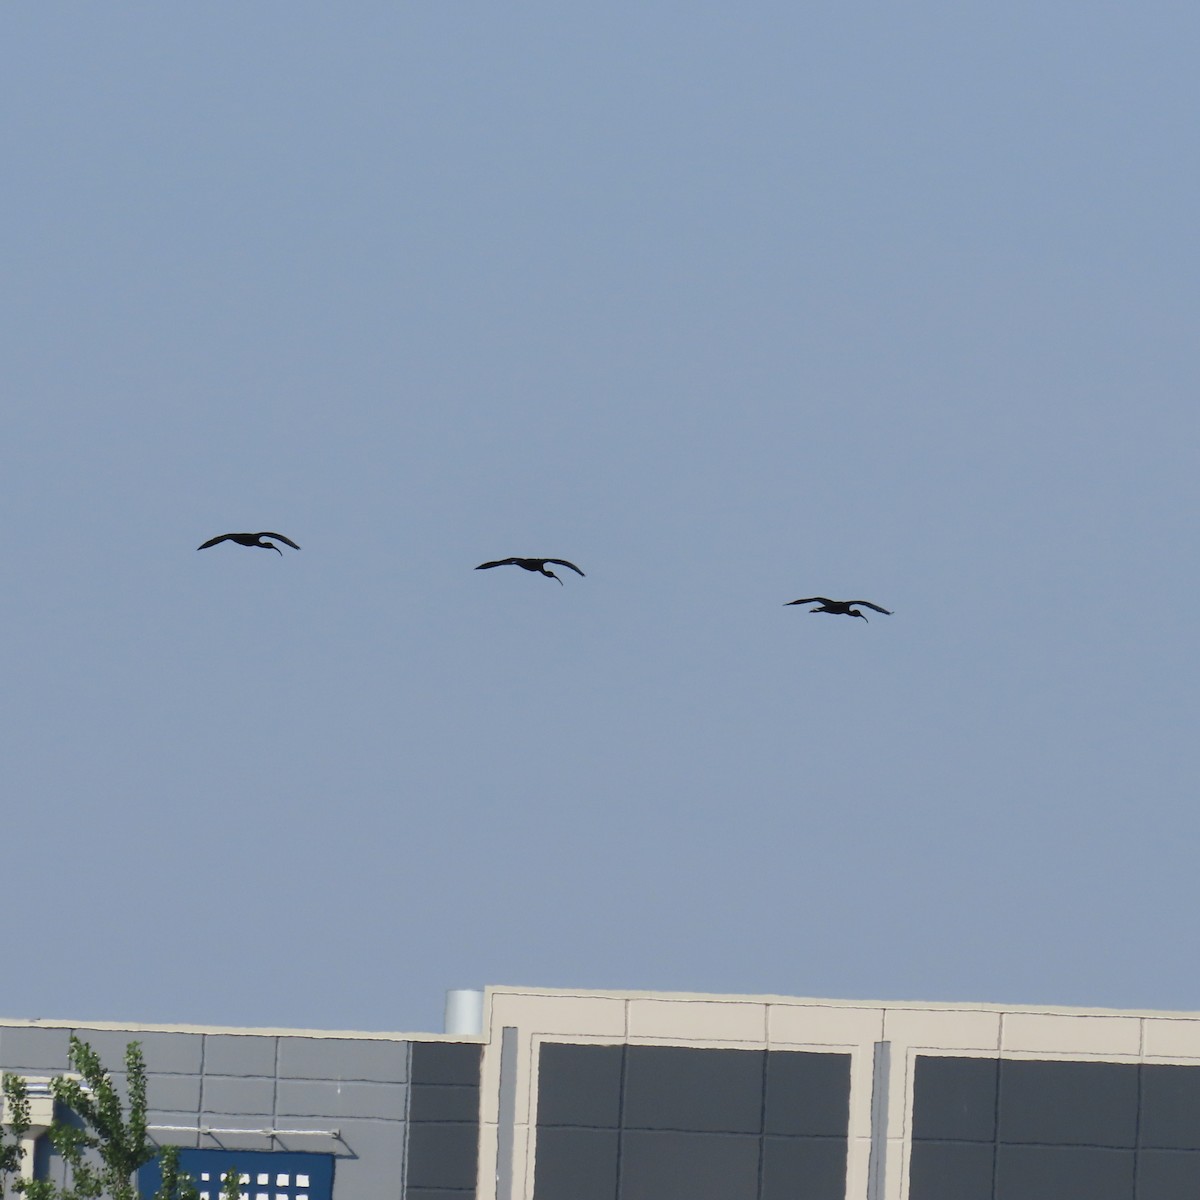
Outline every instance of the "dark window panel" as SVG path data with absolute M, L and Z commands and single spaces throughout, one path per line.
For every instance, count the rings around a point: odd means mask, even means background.
M 675 1130 L 700 1132 L 757 1133 L 761 1132 L 764 1051 L 719 1050 L 679 1047 L 633 1046 L 627 1048 L 623 1117 L 624 1128 Z
M 1142 1150 L 1137 1155 L 1137 1175 L 1136 1200 L 1196 1200 L 1200 1195 L 1200 1153 L 1194 1151 Z
M 757 1136 L 648 1131 L 629 1131 L 623 1134 L 620 1167 L 620 1200 L 758 1200 L 758 1181 L 760 1140 Z
M 413 1042 L 412 1047 L 412 1066 L 411 1083 L 452 1084 L 478 1086 L 480 1077 L 481 1045 L 472 1043 Z
M 764 1141 L 761 1200 L 844 1200 L 846 1184 L 847 1138 L 767 1137 Z
M 616 1131 L 573 1128 L 538 1128 L 536 1148 L 534 1200 L 617 1200 L 618 1135 Z
M 913 1143 L 911 1148 L 909 1200 L 993 1200 L 994 1144 L 978 1142 L 947 1142 L 921 1141 Z
M 1200 1149 L 1200 1067 L 1153 1064 L 1143 1064 L 1142 1069 L 1142 1091 L 1139 1140 L 1142 1147 L 1170 1149 Z
M 995 1200 L 1134 1200 L 1134 1151 L 1094 1147 L 1006 1145 L 997 1146 Z
M 1138 1069 L 1137 1065 L 1090 1062 L 1001 1060 L 998 1120 L 998 1140 L 1003 1143 L 1027 1143 L 1125 1148 L 1135 1145 L 1138 1101 Z
M 850 1056 L 845 1054 L 769 1051 L 766 1056 L 766 1110 L 765 1131 L 769 1134 L 846 1136 L 848 1127 L 850 1082 Z
M 620 1121 L 620 1096 L 623 1047 L 544 1043 L 540 1050 L 538 1080 L 538 1126 L 582 1126 L 598 1128 L 616 1128 Z
M 913 1140 L 956 1140 L 994 1142 L 996 1135 L 996 1114 L 999 1064 L 998 1059 L 921 1055 L 916 1058 L 914 1078 Z
M 476 1124 L 479 1118 L 479 1089 L 475 1087 L 449 1085 L 413 1084 L 410 1093 L 409 1119 L 414 1122 L 427 1121 L 447 1122 L 458 1121 Z
M 413 1187 L 474 1189 L 476 1181 L 477 1155 L 477 1125 L 412 1123 L 408 1129 L 407 1173 L 408 1183 Z

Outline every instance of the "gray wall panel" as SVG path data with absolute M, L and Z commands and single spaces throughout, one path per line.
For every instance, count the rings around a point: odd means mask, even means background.
M 385 1082 L 407 1082 L 409 1043 L 396 1041 L 310 1038 L 284 1036 L 279 1038 L 278 1073 L 281 1079 L 340 1080 Z
M 199 1125 L 199 1116 L 195 1114 L 147 1109 L 147 1123 L 150 1127 L 149 1138 L 156 1145 L 175 1145 L 185 1148 L 195 1148 L 198 1144 L 198 1136 L 197 1132 L 185 1133 L 177 1131 L 167 1132 L 156 1130 L 154 1126 L 188 1126 L 194 1128 Z
M 80 1027 L 74 1032 L 99 1054 L 104 1065 L 111 1071 L 124 1071 L 126 1047 L 132 1041 L 139 1042 L 147 1071 L 153 1073 L 175 1073 L 194 1074 L 200 1072 L 203 1038 L 200 1034 L 99 1030 Z
M 203 1080 L 202 1104 L 205 1114 L 271 1115 L 275 1110 L 275 1082 L 273 1078 L 260 1078 L 224 1077 L 204 1075 Z
M 23 1069 L 34 1073 L 49 1074 L 66 1071 L 68 1067 L 69 1030 L 65 1029 L 53 1029 L 6 1027 L 0 1029 L 0 1069 Z
M 258 1130 L 266 1127 L 269 1123 L 250 1119 L 231 1123 L 227 1127 L 223 1121 L 219 1127 L 222 1132 L 203 1133 L 199 1134 L 198 1149 L 233 1149 L 269 1152 L 280 1148 L 276 1142 Z M 238 1130 L 238 1132 L 229 1132 L 230 1128 Z M 301 1149 L 311 1149 L 311 1147 L 301 1147 Z
M 401 1121 L 407 1116 L 407 1084 L 347 1083 L 305 1080 L 280 1080 L 277 1086 L 276 1111 L 280 1117 L 301 1116 L 357 1117 Z
M 150 1075 L 147 1079 L 147 1105 L 157 1110 L 168 1112 L 195 1114 L 199 1110 L 200 1098 L 200 1077 L 196 1075 Z
M 204 1070 L 206 1074 L 229 1076 L 262 1076 L 273 1077 L 275 1073 L 276 1048 L 277 1038 L 268 1036 L 207 1034 L 204 1040 Z
M 224 1132 L 150 1131 L 158 1143 L 194 1148 L 317 1153 L 335 1156 L 335 1200 L 403 1200 L 407 1132 L 409 1043 L 387 1039 L 314 1038 L 293 1036 L 116 1031 L 81 1028 L 80 1035 L 97 1049 L 119 1089 L 125 1089 L 124 1054 L 129 1040 L 142 1043 L 148 1066 L 149 1123 L 153 1126 L 210 1126 Z M 426 1117 L 459 1117 L 457 1124 L 425 1122 L 426 1135 L 417 1139 L 418 1154 L 430 1188 L 449 1190 L 459 1200 L 473 1196 L 477 1153 L 479 1044 L 442 1045 L 425 1060 L 426 1075 L 442 1082 L 423 1087 Z M 68 1030 L 0 1026 L 0 1065 L 35 1075 L 50 1075 L 67 1070 Z M 264 1136 L 261 1130 L 278 1127 L 315 1130 L 315 1135 Z M 45 1169 L 61 1181 L 61 1164 L 39 1147 Z M 340 1141 L 323 1131 L 339 1130 Z M 283 1079 L 276 1078 L 277 1056 Z
M 405 1152 L 405 1126 L 401 1123 L 351 1120 L 342 1123 L 343 1144 L 339 1145 L 334 1177 L 334 1200 L 402 1200 Z M 311 1142 L 304 1149 L 316 1148 Z

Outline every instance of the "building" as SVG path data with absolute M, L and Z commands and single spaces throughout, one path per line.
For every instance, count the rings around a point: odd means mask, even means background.
M 22 1073 L 34 1086 L 67 1068 L 68 1036 L 73 1030 L 117 1067 L 129 1039 L 141 1041 L 148 1069 L 151 1135 L 184 1147 L 184 1163 L 215 1200 L 220 1173 L 234 1165 L 255 1200 L 857 1200 L 1192 1200 L 1200 1196 L 1200 1014 L 952 1004 L 846 1002 L 778 996 L 727 996 L 495 987 L 448 995 L 446 1034 L 393 1034 L 0 1020 L 0 1069 Z M 57 1165 L 42 1138 L 32 1159 L 37 1173 L 53 1176 Z

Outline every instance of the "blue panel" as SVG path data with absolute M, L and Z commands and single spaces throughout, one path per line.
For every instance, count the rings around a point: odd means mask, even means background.
M 334 1160 L 332 1155 L 304 1153 L 248 1151 L 216 1149 L 183 1149 L 179 1155 L 180 1169 L 190 1175 L 203 1200 L 217 1200 L 221 1192 L 220 1179 L 229 1169 L 239 1172 L 244 1200 L 282 1200 L 332 1200 Z M 141 1197 L 152 1197 L 162 1182 L 159 1165 L 156 1159 L 138 1172 L 138 1187 Z

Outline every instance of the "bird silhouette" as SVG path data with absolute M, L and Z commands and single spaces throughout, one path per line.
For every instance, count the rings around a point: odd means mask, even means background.
M 212 538 L 201 545 L 197 549 L 202 550 L 228 540 L 243 546 L 256 548 L 273 549 L 282 556 L 281 552 L 278 547 L 262 539 L 272 538 L 282 542 L 295 549 L 301 549 L 298 545 L 283 535 L 272 532 L 248 533 L 229 533 Z
M 809 611 L 813 613 L 828 613 L 834 615 L 844 615 L 860 618 L 867 622 L 867 617 L 852 606 L 861 605 L 886 615 L 892 615 L 891 610 L 887 610 L 873 603 L 863 600 L 852 600 L 840 601 L 817 596 L 809 598 L 795 600 L 784 606 L 814 603 L 819 604 L 817 608 Z
M 511 557 L 506 559 L 487 562 L 480 565 L 474 569 L 487 569 L 505 565 L 515 565 L 532 572 L 538 572 L 548 577 L 556 580 L 562 585 L 562 580 L 553 572 L 546 568 L 547 563 L 564 566 L 583 576 L 586 574 L 572 563 L 565 560 L 547 558 L 543 559 Z

